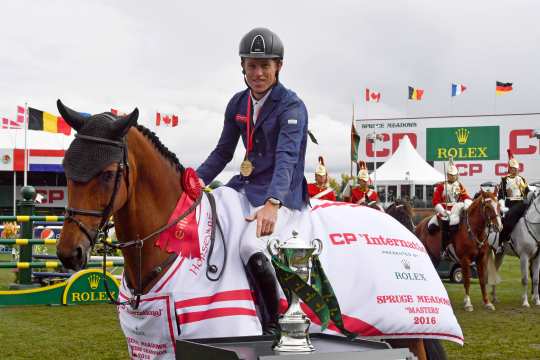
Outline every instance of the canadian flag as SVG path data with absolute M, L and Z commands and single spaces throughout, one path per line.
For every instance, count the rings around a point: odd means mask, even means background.
M 373 91 L 368 88 L 366 88 L 365 91 L 365 101 L 368 102 L 372 101 L 377 102 L 379 102 L 381 97 L 381 94 L 382 93 Z
M 117 109 L 115 109 L 111 108 L 111 113 L 116 116 L 123 116 L 127 115 L 126 113 L 122 112 Z
M 160 112 L 156 112 L 156 126 L 158 126 L 162 125 L 174 127 L 178 125 L 179 121 L 179 119 L 177 115 L 171 115 L 163 114 L 163 116 Z

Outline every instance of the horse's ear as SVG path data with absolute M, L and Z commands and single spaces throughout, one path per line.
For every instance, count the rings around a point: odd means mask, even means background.
M 126 135 L 130 128 L 131 127 L 137 124 L 138 117 L 140 113 L 136 107 L 130 114 L 119 118 L 115 121 L 114 126 L 114 135 L 116 138 L 120 138 Z
M 62 103 L 60 99 L 57 99 L 57 107 L 62 117 L 74 130 L 78 132 L 83 126 L 85 121 L 85 117 L 80 114 L 80 113 L 69 108 Z

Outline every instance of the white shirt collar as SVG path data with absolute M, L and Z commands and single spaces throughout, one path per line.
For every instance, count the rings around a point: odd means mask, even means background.
M 264 104 L 269 96 L 272 90 L 271 88 L 260 100 L 256 100 L 253 96 L 252 92 L 250 90 L 250 94 L 253 106 L 253 121 L 255 124 L 257 120 L 261 109 Z

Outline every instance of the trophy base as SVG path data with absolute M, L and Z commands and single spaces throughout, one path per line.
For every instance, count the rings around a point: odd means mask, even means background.
M 355 360 L 359 359 L 382 360 L 412 360 L 417 358 L 407 349 L 393 349 L 385 342 L 372 340 L 358 339 L 350 341 L 343 337 L 323 334 L 315 334 L 311 333 L 310 338 L 316 349 L 316 352 L 294 354 L 290 353 L 282 353 L 272 350 L 272 345 L 276 337 L 270 335 L 220 338 L 176 340 L 176 360 L 270 360 L 290 359 L 299 360 Z
M 278 343 L 273 348 L 274 351 L 283 352 L 293 352 L 300 353 L 311 352 L 315 350 L 310 340 L 308 330 L 310 326 L 310 321 L 304 316 L 300 316 L 296 317 L 287 317 L 289 318 L 282 317 L 279 319 L 280 331 L 280 335 Z

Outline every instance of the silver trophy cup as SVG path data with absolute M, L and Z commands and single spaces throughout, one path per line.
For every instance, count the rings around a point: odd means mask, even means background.
M 311 322 L 302 310 L 300 306 L 300 300 L 296 294 L 290 288 L 291 298 L 289 307 L 283 316 L 280 317 L 279 322 L 281 333 L 280 339 L 273 349 L 280 352 L 310 352 L 315 350 L 310 340 L 308 330 Z M 294 231 L 291 238 L 281 243 L 278 239 L 271 239 L 268 243 L 268 249 L 271 255 L 276 256 L 303 280 L 309 284 L 312 265 L 312 257 L 321 253 L 322 249 L 322 241 L 318 239 L 313 239 L 310 244 L 298 237 L 298 233 Z

